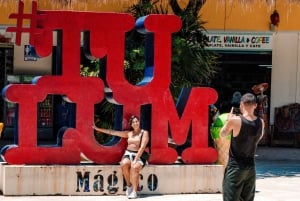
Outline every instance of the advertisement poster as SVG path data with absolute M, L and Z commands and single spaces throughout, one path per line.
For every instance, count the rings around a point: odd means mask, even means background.
M 37 61 L 38 56 L 37 55 L 35 51 L 35 48 L 33 46 L 29 45 L 24 45 L 24 61 Z

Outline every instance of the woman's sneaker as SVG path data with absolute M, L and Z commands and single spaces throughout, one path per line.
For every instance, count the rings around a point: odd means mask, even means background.
M 132 192 L 133 188 L 132 186 L 126 186 L 126 194 L 127 198 Z
M 128 197 L 129 199 L 133 199 L 137 198 L 137 193 L 134 191 L 132 191 Z

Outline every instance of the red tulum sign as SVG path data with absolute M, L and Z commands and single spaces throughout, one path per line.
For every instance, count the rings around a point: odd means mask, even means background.
M 39 56 L 44 57 L 52 53 L 53 32 L 61 33 L 57 43 L 61 43 L 62 75 L 48 75 L 35 78 L 31 84 L 14 84 L 6 86 L 3 91 L 6 100 L 11 102 L 18 103 L 18 144 L 9 147 L 2 154 L 8 164 L 79 164 L 81 152 L 95 164 L 114 164 L 118 163 L 126 146 L 126 140 L 121 140 L 117 144 L 110 146 L 103 146 L 95 140 L 92 126 L 94 119 L 94 105 L 105 98 L 104 87 L 104 80 L 94 77 L 80 77 L 80 41 L 82 32 L 87 33 L 90 39 L 87 43 L 91 56 L 98 58 L 107 57 L 107 69 L 105 82 L 112 91 L 114 101 L 123 107 L 123 118 L 127 118 L 131 114 L 139 114 L 142 106 L 151 105 L 151 157 L 149 162 L 153 164 L 172 164 L 177 160 L 178 154 L 176 150 L 168 146 L 168 139 L 169 133 L 176 144 L 181 145 L 185 143 L 190 131 L 191 137 L 190 147 L 183 150 L 181 157 L 185 164 L 201 164 L 214 163 L 218 157 L 215 149 L 208 146 L 208 106 L 217 100 L 217 93 L 213 88 L 198 87 L 189 89 L 185 91 L 187 95 L 184 100 L 183 108 L 179 115 L 171 93 L 169 87 L 171 80 L 171 35 L 182 27 L 180 18 L 174 15 L 151 15 L 141 18 L 137 30 L 142 34 L 153 34 L 154 60 L 153 58 L 152 77 L 143 85 L 139 86 L 130 84 L 124 76 L 124 55 L 125 33 L 134 28 L 135 24 L 134 18 L 128 14 L 118 13 L 110 13 L 37 10 L 37 2 L 33 0 L 31 13 L 24 13 L 24 3 L 20 0 L 18 13 L 11 14 L 10 18 L 17 19 L 16 27 L 8 27 L 7 31 L 16 33 L 16 45 L 20 45 L 22 33 L 30 33 L 30 45 L 34 46 Z M 69 101 L 76 104 L 76 127 L 66 129 L 62 138 L 62 143 L 55 146 L 37 146 L 37 104 L 45 99 L 48 94 L 65 95 Z M 30 27 L 23 27 L 23 20 L 30 20 Z

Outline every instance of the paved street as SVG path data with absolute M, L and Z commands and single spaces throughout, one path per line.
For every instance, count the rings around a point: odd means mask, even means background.
M 260 147 L 257 153 L 257 186 L 256 201 L 294 201 L 299 200 L 300 194 L 299 188 L 300 182 L 300 148 L 276 148 Z
M 299 200 L 300 194 L 299 186 L 300 186 L 300 148 L 279 148 L 259 147 L 256 158 L 257 164 L 257 184 L 255 201 L 294 201 Z M 2 196 L 1 194 L 0 199 L 2 201 L 62 201 L 66 200 L 71 201 L 84 201 L 86 200 L 91 201 L 95 200 L 100 201 L 118 201 L 129 200 L 124 196 Z M 140 195 L 138 200 L 165 201 L 222 201 L 222 194 L 182 194 L 180 195 Z

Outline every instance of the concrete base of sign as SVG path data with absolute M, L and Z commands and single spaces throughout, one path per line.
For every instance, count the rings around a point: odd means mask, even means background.
M 5 163 L 0 163 L 0 189 L 4 195 L 115 195 L 125 194 L 125 187 L 121 171 L 119 165 L 98 165 L 85 163 L 80 165 L 9 165 Z M 140 194 L 173 194 L 196 193 L 220 193 L 222 188 L 223 173 L 224 169 L 222 165 L 180 165 L 148 165 L 142 170 L 140 178 Z

